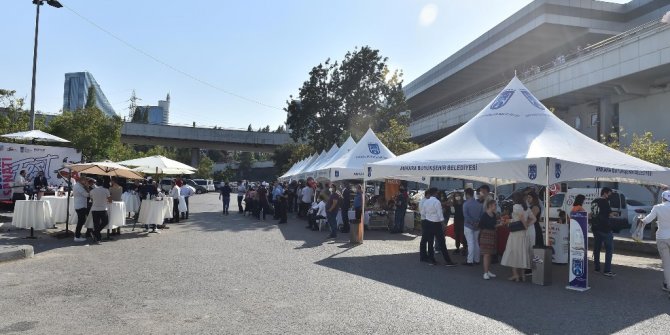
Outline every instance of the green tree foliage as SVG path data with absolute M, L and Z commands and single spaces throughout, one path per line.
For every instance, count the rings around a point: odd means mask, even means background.
M 29 111 L 23 110 L 25 102 L 23 98 L 19 98 L 15 97 L 15 91 L 11 90 L 0 89 L 0 117 L 0 134 L 5 134 L 29 130 L 29 123 L 30 115 Z M 45 129 L 45 118 L 37 113 L 35 120 L 35 129 Z M 3 139 L 3 141 L 12 141 L 7 139 Z
M 406 126 L 401 124 L 396 119 L 391 119 L 389 123 L 389 127 L 384 131 L 377 134 L 381 142 L 385 144 L 393 154 L 399 155 L 418 149 L 420 146 L 410 140 L 410 133 Z
M 239 174 L 242 179 L 246 179 L 250 174 L 252 166 L 254 162 L 255 161 L 254 156 L 251 152 L 242 152 L 240 153 L 239 154 Z
M 228 166 L 225 170 L 221 170 L 215 171 L 212 174 L 212 178 L 217 181 L 219 181 L 230 182 L 235 180 L 236 174 L 235 170 L 234 170 L 229 167 Z
M 201 178 L 208 179 L 212 177 L 212 173 L 214 162 L 208 157 L 206 156 L 202 156 L 204 157 L 201 157 L 199 165 L 198 164 L 196 175 Z
M 148 118 L 149 114 L 149 106 L 145 107 L 137 106 L 139 107 L 135 107 L 135 112 L 134 112 L 132 117 L 131 122 L 136 123 L 148 124 L 149 122 Z
M 74 111 L 65 111 L 50 122 L 47 131 L 54 135 L 65 138 L 71 141 L 74 147 L 82 152 L 82 159 L 88 161 L 98 161 L 107 159 L 113 156 L 112 152 L 120 143 L 122 120 L 117 116 L 110 117 L 105 115 L 101 110 L 95 107 Z
M 287 124 L 292 131 L 291 135 L 294 140 L 305 140 L 316 150 L 328 149 L 334 142 L 341 142 L 343 134 L 350 133 L 355 137 L 361 137 L 370 126 L 376 132 L 389 128 L 391 119 L 402 125 L 407 125 L 409 120 L 405 113 L 407 106 L 402 88 L 402 73 L 398 71 L 390 72 L 387 63 L 388 59 L 380 55 L 379 51 L 366 46 L 347 53 L 341 63 L 331 63 L 329 59 L 311 69 L 308 80 L 304 82 L 296 98 L 290 97 L 284 110 L 288 113 Z
M 90 109 L 96 107 L 96 98 L 94 86 L 90 85 L 87 92 L 87 100 L 85 105 L 85 109 Z
M 625 138 L 627 134 L 620 130 L 621 136 L 616 133 L 609 134 L 607 141 L 603 140 L 608 146 L 621 151 L 631 156 L 665 167 L 670 167 L 670 153 L 667 140 L 655 140 L 652 132 L 645 132 L 643 135 L 633 134 L 629 145 L 625 145 L 621 143 L 621 138 Z M 656 200 L 658 199 L 662 188 L 656 186 L 644 185 Z
M 280 146 L 274 151 L 271 157 L 273 161 L 275 166 L 282 174 L 292 167 L 295 163 L 308 156 L 314 151 L 309 145 L 305 144 L 297 144 L 293 143 Z

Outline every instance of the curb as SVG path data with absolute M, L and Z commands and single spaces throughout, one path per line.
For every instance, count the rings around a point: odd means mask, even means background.
M 34 248 L 30 245 L 17 245 L 15 246 L 0 246 L 0 262 L 4 262 L 28 258 L 32 258 L 34 255 Z
M 656 243 L 651 241 L 640 242 L 636 242 L 632 240 L 620 239 L 615 238 L 613 242 L 614 255 L 615 254 L 621 251 L 637 254 L 643 254 L 649 256 L 658 256 L 658 251 Z M 589 236 L 588 238 L 591 251 L 594 241 L 593 236 Z

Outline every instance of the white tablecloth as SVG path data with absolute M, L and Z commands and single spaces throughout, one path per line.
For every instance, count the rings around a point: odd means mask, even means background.
M 67 206 L 68 198 L 65 196 L 61 197 L 55 196 L 43 196 L 41 200 L 49 202 L 51 209 L 54 222 L 58 223 L 62 223 L 66 222 L 67 216 Z M 71 204 L 73 202 L 71 198 L 70 200 Z
M 365 225 L 369 225 L 370 217 L 370 212 L 368 211 L 365 212 L 364 223 Z M 355 220 L 355 212 L 354 210 L 350 210 L 349 212 L 348 210 L 348 216 L 350 220 Z
M 140 198 L 138 194 L 129 192 L 124 192 L 122 195 L 122 200 L 125 204 L 126 210 L 129 212 L 138 212 L 140 207 Z
M 52 228 L 54 226 L 54 222 L 49 202 L 42 200 L 16 200 L 12 221 L 12 226 L 19 228 L 34 228 L 34 230 L 44 230 L 48 228 Z
M 108 210 L 109 224 L 102 229 L 115 229 L 125 225 L 125 221 L 126 211 L 125 205 L 123 201 L 115 201 L 108 205 Z M 92 214 L 89 214 L 86 221 L 85 226 L 88 228 L 94 228 Z
M 162 225 L 165 218 L 172 218 L 173 198 L 167 197 L 160 201 L 152 200 L 144 200 L 141 202 L 139 215 L 138 220 L 139 223 L 147 224 L 151 224 Z

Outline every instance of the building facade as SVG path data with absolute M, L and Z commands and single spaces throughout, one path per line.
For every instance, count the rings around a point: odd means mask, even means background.
M 136 106 L 134 113 L 130 117 L 132 122 L 141 123 L 145 123 L 157 125 L 168 125 L 169 121 L 170 98 L 170 94 L 168 93 L 165 100 L 158 100 L 158 106 Z
M 622 138 L 625 145 L 634 133 L 653 132 L 656 138 L 670 140 L 670 114 L 666 106 L 670 106 L 670 25 L 661 19 L 670 9 L 670 0 L 633 0 L 623 4 L 592 0 L 569 1 L 559 0 L 535 0 L 466 46 L 407 85 L 404 89 L 412 113 L 410 128 L 412 138 L 419 143 L 430 143 L 454 131 L 484 108 L 513 76 L 517 75 L 533 93 L 563 121 L 594 139 L 599 139 L 611 133 L 627 134 Z M 628 191 L 637 199 L 653 202 L 644 191 Z M 630 188 L 622 184 L 616 186 L 622 189 Z M 500 134 L 491 136 L 504 136 L 504 128 Z
M 64 90 L 63 107 L 63 111 L 73 111 L 85 108 L 88 97 L 88 91 L 90 87 L 93 87 L 96 100 L 96 106 L 105 114 L 109 116 L 116 116 L 118 115 L 114 110 L 102 90 L 100 86 L 90 72 L 74 72 L 65 74 Z

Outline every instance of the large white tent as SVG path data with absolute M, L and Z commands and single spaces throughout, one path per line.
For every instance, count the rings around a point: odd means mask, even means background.
M 365 175 L 364 171 L 366 164 L 391 158 L 395 156 L 379 139 L 371 129 L 369 129 L 359 141 L 354 148 L 331 163 L 326 167 L 330 172 L 328 179 L 332 181 L 351 179 L 363 179 Z
M 541 104 L 521 82 L 515 77 L 490 104 L 464 125 L 449 135 L 431 144 L 400 156 L 371 164 L 366 177 L 370 179 L 392 178 L 401 179 L 414 179 L 418 177 L 441 176 L 502 183 L 523 182 L 546 185 L 565 181 L 592 180 L 660 185 L 670 183 L 670 169 L 644 161 L 608 147 L 586 136 L 562 121 Z
M 327 162 L 338 152 L 339 148 L 336 144 L 333 144 L 331 148 L 327 151 L 325 155 L 324 155 L 309 168 L 309 171 L 306 172 L 306 177 L 309 177 L 316 178 L 318 170 L 323 166 L 323 164 Z
M 316 175 L 316 180 L 328 180 L 330 176 L 330 170 L 329 166 L 330 164 L 346 154 L 356 146 L 356 143 L 350 135 L 347 140 L 346 140 L 335 154 L 335 155 L 322 164 L 317 168 Z
M 431 144 L 411 152 L 379 162 L 369 164 L 365 179 L 377 179 L 390 178 L 412 180 L 421 177 L 441 176 L 483 181 L 497 184 L 523 182 L 545 185 L 574 180 L 591 180 L 662 185 L 670 183 L 670 169 L 638 159 L 606 146 L 584 135 L 562 121 L 541 104 L 523 84 L 515 77 L 492 102 L 469 121 L 451 134 Z M 548 207 L 548 192 L 545 192 L 545 206 Z M 548 225 L 548 214 L 544 222 Z

